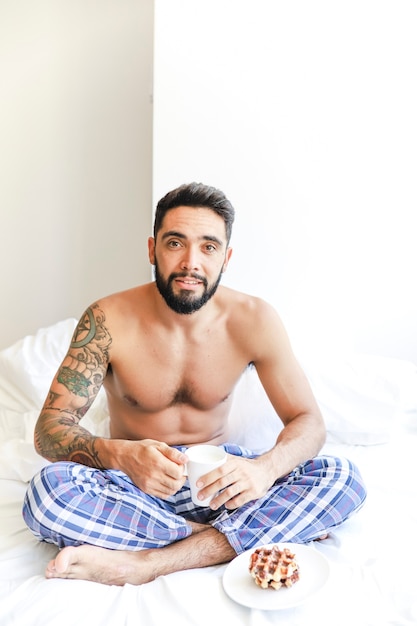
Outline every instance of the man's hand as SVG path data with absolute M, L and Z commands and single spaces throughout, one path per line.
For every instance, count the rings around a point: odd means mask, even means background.
M 199 496 L 204 499 L 220 491 L 211 501 L 210 508 L 215 510 L 224 504 L 227 509 L 235 509 L 254 499 L 262 497 L 274 483 L 277 477 L 272 472 L 272 467 L 267 458 L 261 456 L 255 459 L 248 459 L 232 455 L 228 455 L 226 463 L 220 467 L 201 477 L 197 484 L 201 489 Z
M 147 439 L 139 441 L 124 441 L 118 455 L 121 460 L 120 467 L 143 492 L 161 498 L 165 498 L 176 493 L 183 485 L 186 479 L 184 475 L 184 466 L 188 458 L 178 450 L 156 440 Z

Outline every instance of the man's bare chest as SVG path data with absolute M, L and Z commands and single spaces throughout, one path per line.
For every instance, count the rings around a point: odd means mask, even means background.
M 172 407 L 183 405 L 189 406 L 201 411 L 212 410 L 228 398 L 246 365 L 244 356 L 230 346 L 226 349 L 207 344 L 193 347 L 193 350 L 182 347 L 169 349 L 161 346 L 158 351 L 156 344 L 145 352 L 140 349 L 131 351 L 125 358 L 118 358 L 113 361 L 105 382 L 107 391 L 120 401 L 143 412 L 159 412 Z

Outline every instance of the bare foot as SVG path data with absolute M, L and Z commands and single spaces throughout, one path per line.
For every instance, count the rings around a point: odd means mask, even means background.
M 87 580 L 111 585 L 138 584 L 148 582 L 154 578 L 146 564 L 151 550 L 135 551 L 124 551 L 112 550 L 90 545 L 82 545 L 77 547 L 67 547 L 62 549 L 55 558 L 48 564 L 45 574 L 46 578 L 58 578 Z
M 198 524 L 192 524 L 192 533 L 189 537 L 165 547 L 153 549 L 146 549 L 138 551 L 114 550 L 88 545 L 83 545 L 76 547 L 70 546 L 62 549 L 55 558 L 48 564 L 45 574 L 46 578 L 82 579 L 112 585 L 123 585 L 127 583 L 137 585 L 149 582 L 159 576 L 182 570 L 213 565 L 230 561 L 236 554 L 224 536 L 215 529 Z

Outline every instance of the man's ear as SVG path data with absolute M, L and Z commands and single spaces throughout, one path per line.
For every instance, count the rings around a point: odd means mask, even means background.
M 155 265 L 155 241 L 154 237 L 149 237 L 148 240 L 148 254 L 149 260 L 152 265 Z
M 233 248 L 229 247 L 226 252 L 225 259 L 222 270 L 222 274 L 223 273 L 226 271 L 228 264 L 233 252 Z

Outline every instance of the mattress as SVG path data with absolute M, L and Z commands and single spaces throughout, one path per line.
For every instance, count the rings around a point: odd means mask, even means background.
M 322 541 L 309 543 L 310 554 L 323 556 L 328 566 L 328 578 L 311 595 L 289 608 L 261 608 L 235 600 L 223 583 L 231 565 L 222 565 L 174 573 L 140 586 L 108 586 L 87 581 L 44 579 L 45 566 L 56 553 L 55 547 L 35 540 L 22 520 L 21 509 L 28 479 L 47 462 L 36 454 L 33 447 L 33 428 L 53 375 L 65 352 L 76 322 L 69 318 L 25 338 L 0 352 L 0 626 L 70 626 L 129 625 L 160 626 L 164 625 L 203 626 L 223 623 L 232 626 L 283 624 L 290 626 L 319 625 L 396 626 L 417 624 L 417 597 L 414 571 L 417 560 L 417 484 L 414 478 L 414 458 L 417 448 L 417 368 L 415 364 L 396 359 L 354 354 L 302 361 L 326 421 L 327 439 L 322 452 L 348 457 L 359 465 L 368 489 L 368 497 L 362 509 Z M 258 380 L 255 370 L 247 370 L 236 388 L 231 414 L 232 429 L 237 442 L 262 451 L 279 431 L 279 424 Z M 99 434 L 106 434 L 108 419 L 104 394 L 100 394 L 84 421 L 84 425 Z

